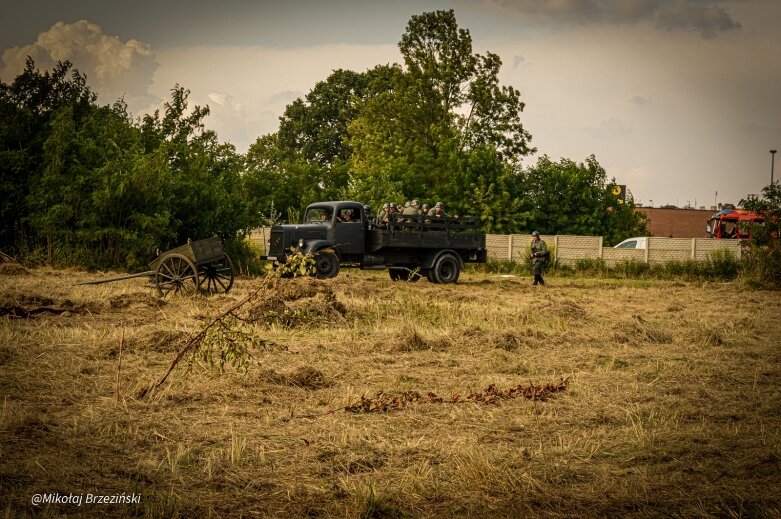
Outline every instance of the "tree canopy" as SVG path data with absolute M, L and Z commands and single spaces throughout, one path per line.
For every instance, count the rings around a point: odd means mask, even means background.
M 379 65 L 365 71 L 336 70 L 286 107 L 276 132 L 260 136 L 244 155 L 207 128 L 208 106 L 191 106 L 189 90 L 175 84 L 162 109 L 135 120 L 122 100 L 100 107 L 84 76 L 65 61 L 41 72 L 29 58 L 24 71 L 10 83 L 0 85 L 0 248 L 57 263 L 101 267 L 142 268 L 153 256 L 153 251 L 217 234 L 237 248 L 249 229 L 281 217 L 293 222 L 307 204 L 328 199 L 353 199 L 376 206 L 385 202 L 414 199 L 444 202 L 451 214 L 480 216 L 485 232 L 530 232 L 604 235 L 608 244 L 646 231 L 631 202 L 621 206 L 611 194 L 613 183 L 593 155 L 580 164 L 566 158 L 557 163 L 544 156 L 534 166 L 522 167 L 523 159 L 535 151 L 522 119 L 524 106 L 519 90 L 498 81 L 502 61 L 494 52 L 475 53 L 469 29 L 459 27 L 453 10 L 412 15 L 398 45 L 403 63 Z

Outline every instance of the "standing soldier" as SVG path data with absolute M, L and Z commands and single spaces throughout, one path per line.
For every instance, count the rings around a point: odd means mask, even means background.
M 544 268 L 547 262 L 549 255 L 546 244 L 540 237 L 540 233 L 534 230 L 531 234 L 532 238 L 531 249 L 531 258 L 534 277 L 533 285 L 544 285 L 545 283 L 542 274 Z

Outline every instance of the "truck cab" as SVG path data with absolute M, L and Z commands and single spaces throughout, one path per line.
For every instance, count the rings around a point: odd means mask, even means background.
M 711 238 L 722 239 L 749 239 L 752 237 L 751 228 L 754 225 L 760 225 L 764 223 L 764 216 L 747 210 L 724 209 L 713 215 L 707 220 L 706 227 L 707 236 Z

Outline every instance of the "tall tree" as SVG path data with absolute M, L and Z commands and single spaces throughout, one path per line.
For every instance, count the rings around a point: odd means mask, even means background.
M 92 110 L 97 97 L 87 86 L 85 76 L 73 69 L 70 61 L 58 62 L 51 71 L 37 69 L 32 59 L 28 57 L 23 71 L 10 84 L 0 83 L 0 221 L 4 222 L 0 230 L 0 246 L 34 247 L 35 231 L 29 227 L 31 192 L 44 170 L 44 145 L 53 129 L 52 122 L 61 109 L 67 109 L 78 121 Z
M 491 216 L 489 230 L 503 229 L 511 219 L 505 212 L 507 208 L 509 177 L 523 156 L 533 151 L 529 144 L 531 137 L 523 127 L 520 116 L 524 106 L 520 99 L 520 93 L 512 87 L 499 85 L 498 77 L 501 61 L 496 54 L 474 54 L 469 30 L 458 28 L 454 11 L 434 11 L 412 17 L 399 44 L 405 68 L 396 68 L 388 88 L 366 98 L 359 115 L 348 128 L 352 148 L 353 192 L 359 197 L 379 204 L 376 193 L 396 193 L 401 188 L 403 198 L 441 199 L 463 212 L 479 212 Z M 474 199 L 463 194 L 481 192 L 479 207 Z
M 205 127 L 204 119 L 209 115 L 209 107 L 189 106 L 189 90 L 177 85 L 171 90 L 171 99 L 164 104 L 163 115 L 158 111 L 145 117 L 141 125 L 142 138 L 148 154 L 158 149 L 166 158 L 171 177 L 171 184 L 166 191 L 171 213 L 171 225 L 170 241 L 167 245 L 179 244 L 188 239 L 199 239 L 217 234 L 226 239 L 234 239 L 243 234 L 250 226 L 241 178 L 243 164 L 233 145 L 219 142 L 215 133 Z

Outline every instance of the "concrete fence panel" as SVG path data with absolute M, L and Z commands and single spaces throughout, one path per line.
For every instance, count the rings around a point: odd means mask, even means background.
M 632 261 L 645 262 L 645 251 L 640 249 L 618 249 L 607 247 L 609 248 L 603 248 L 603 259 L 608 266 L 613 266 L 617 263 Z

